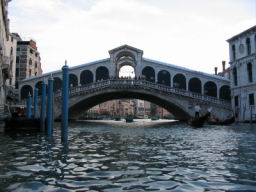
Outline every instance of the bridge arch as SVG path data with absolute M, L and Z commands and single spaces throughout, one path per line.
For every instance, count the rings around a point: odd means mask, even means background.
M 80 84 L 83 85 L 88 84 L 93 82 L 93 73 L 89 70 L 84 70 L 80 75 Z
M 217 86 L 213 81 L 209 81 L 205 83 L 204 86 L 204 95 L 210 96 L 213 97 L 217 97 Z
M 173 79 L 173 87 L 176 88 L 186 90 L 186 79 L 185 75 L 184 75 L 180 73 L 178 74 L 176 74 Z
M 69 74 L 69 85 L 70 87 L 74 87 L 78 86 L 78 77 L 74 74 L 70 73 L 72 74 Z
M 101 66 L 97 68 L 96 71 L 96 81 L 104 80 L 109 79 L 109 71 L 107 67 Z
M 196 77 L 194 77 L 190 79 L 189 82 L 188 86 L 188 90 L 192 92 L 201 94 L 202 92 L 202 84 L 200 79 Z
M 219 98 L 222 99 L 230 101 L 231 99 L 231 95 L 230 86 L 226 85 L 224 85 L 220 88 L 220 92 L 218 93 L 220 93 Z
M 53 88 L 54 92 L 58 91 L 58 90 L 62 89 L 62 82 L 61 78 L 57 77 L 54 77 L 54 81 Z
M 171 77 L 170 73 L 166 70 L 162 70 L 158 72 L 157 81 L 158 84 L 162 84 L 164 85 L 171 86 Z
M 145 67 L 144 67 L 142 71 L 142 75 L 145 79 L 146 80 L 151 82 L 155 82 L 155 71 L 153 67 L 147 66 Z
M 169 97 L 168 98 L 161 94 L 156 93 L 152 93 L 152 91 L 148 90 L 123 90 L 123 89 L 118 91 L 116 90 L 112 90 L 105 91 L 103 90 L 96 93 L 89 94 L 86 94 L 82 96 L 74 98 L 70 100 L 71 105 L 69 109 L 70 115 L 72 117 L 79 115 L 83 111 L 87 110 L 98 104 L 111 100 L 120 99 L 139 99 L 148 101 L 156 104 L 164 108 L 173 114 L 176 118 L 176 119 L 185 120 L 189 118 L 190 118 L 190 114 L 186 111 L 186 108 L 175 99 L 173 99 Z
M 24 85 L 21 89 L 20 94 L 21 100 L 28 98 L 29 93 L 32 97 L 33 95 L 33 88 L 29 85 Z

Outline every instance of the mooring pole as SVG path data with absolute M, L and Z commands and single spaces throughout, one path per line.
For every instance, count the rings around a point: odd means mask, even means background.
M 40 125 L 41 131 L 43 131 L 44 133 L 45 129 L 45 123 L 46 107 L 46 85 L 44 81 L 42 83 L 42 87 L 40 88 L 42 88 L 41 103 L 41 110 L 40 121 Z
M 48 86 L 47 103 L 47 134 L 50 138 L 52 136 L 53 128 L 53 80 L 52 75 L 48 80 Z
M 30 119 L 32 115 L 31 109 L 32 105 L 31 97 L 30 92 L 27 99 L 27 106 L 26 115 L 28 119 Z
M 34 90 L 34 118 L 37 118 L 38 117 L 38 113 L 37 115 L 38 111 L 37 113 L 38 109 L 38 90 L 36 87 Z
M 67 61 L 65 61 L 65 65 L 62 68 L 63 81 L 62 88 L 62 114 L 61 131 L 61 138 L 62 142 L 66 143 L 68 140 L 68 111 L 69 89 L 69 67 L 67 65 Z

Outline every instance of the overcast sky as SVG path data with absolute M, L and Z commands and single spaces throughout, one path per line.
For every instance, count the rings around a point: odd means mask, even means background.
M 11 32 L 17 32 L 26 40 L 32 38 L 36 40 L 42 59 L 42 65 L 44 72 L 60 69 L 67 58 L 69 67 L 109 57 L 108 50 L 112 49 L 121 45 L 127 44 L 143 50 L 144 52 L 144 57 L 161 61 L 185 67 L 196 70 L 212 73 L 214 66 L 218 66 L 221 70 L 221 60 L 229 60 L 227 39 L 248 28 L 256 24 L 256 0 L 12 0 L 9 5 L 9 15 Z

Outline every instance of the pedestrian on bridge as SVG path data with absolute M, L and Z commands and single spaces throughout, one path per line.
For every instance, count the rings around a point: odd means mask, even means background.
M 201 108 L 200 107 L 197 103 L 194 108 L 195 112 L 195 118 L 199 118 Z

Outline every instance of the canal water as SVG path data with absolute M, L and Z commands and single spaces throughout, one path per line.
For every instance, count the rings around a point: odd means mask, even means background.
M 74 123 L 69 126 L 69 145 L 61 145 L 60 136 L 59 124 L 55 131 L 53 140 L 48 140 L 40 134 L 11 135 L 0 134 L 0 191 L 20 191 L 24 192 L 59 191 L 104 191 L 108 192 L 131 191 L 166 191 L 189 192 L 212 191 L 216 192 L 223 191 L 256 191 L 256 126 L 246 125 L 222 126 L 208 126 L 198 129 L 194 129 L 184 124 L 179 123 L 173 124 L 163 121 L 149 122 L 125 123 L 106 121 L 107 122 Z

